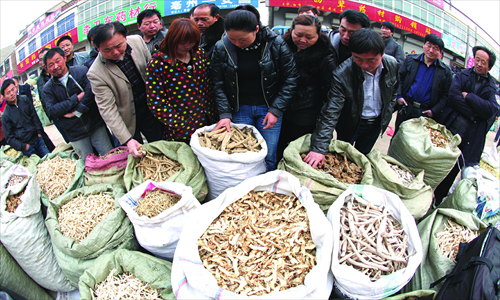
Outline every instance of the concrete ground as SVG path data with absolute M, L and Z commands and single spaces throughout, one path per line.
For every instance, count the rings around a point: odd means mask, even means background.
M 55 146 L 59 145 L 61 143 L 65 143 L 62 137 L 57 129 L 54 125 L 50 125 L 43 128 L 51 139 Z M 388 150 L 391 138 L 386 133 L 381 137 L 379 137 L 374 147 L 375 148 L 379 149 L 381 153 L 386 154 Z M 485 147 L 491 147 L 497 144 L 493 142 L 496 132 L 489 131 L 487 135 Z M 396 113 L 395 112 L 389 126 L 395 128 Z

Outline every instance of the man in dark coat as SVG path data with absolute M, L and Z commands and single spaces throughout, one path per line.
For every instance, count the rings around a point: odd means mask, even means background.
M 148 9 L 142 11 L 137 18 L 137 26 L 141 32 L 140 34 L 144 41 L 148 49 L 151 54 L 156 51 L 166 34 L 166 29 L 163 25 L 161 15 L 159 11 L 155 9 Z
M 84 161 L 88 154 L 93 152 L 93 146 L 100 155 L 104 155 L 113 148 L 107 134 L 107 130 L 99 112 L 88 80 L 86 74 L 88 69 L 84 66 L 67 67 L 64 52 L 61 48 L 57 47 L 48 51 L 43 58 L 48 70 L 52 77 L 44 86 L 44 92 L 47 102 L 48 111 L 51 116 L 59 119 L 61 125 L 68 135 L 69 140 L 75 151 Z
M 459 167 L 480 165 L 479 164 L 485 143 L 486 135 L 491 127 L 500 108 L 496 101 L 495 95 L 497 90 L 495 83 L 489 72 L 495 64 L 496 58 L 494 52 L 482 46 L 477 46 L 473 48 L 474 60 L 474 67 L 462 71 L 456 75 L 450 88 L 448 100 L 446 107 L 442 111 L 439 121 L 443 124 L 454 134 L 458 134 L 463 138 L 459 147 L 462 152 L 463 160 L 461 156 L 458 162 L 439 186 L 435 189 L 436 203 L 437 206 L 447 194 L 456 177 L 459 172 Z
M 424 53 L 419 55 L 413 54 L 408 56 L 399 70 L 400 84 L 397 101 L 400 109 L 396 121 L 396 131 L 398 130 L 401 123 L 412 118 L 418 118 L 421 116 L 429 117 L 434 119 L 438 118 L 441 111 L 444 107 L 446 103 L 452 79 L 452 73 L 439 58 L 441 52 L 444 48 L 444 43 L 441 38 L 434 34 L 430 34 L 425 37 L 423 47 Z
M 41 157 L 45 156 L 46 154 L 50 153 L 42 138 L 43 127 L 33 105 L 33 102 L 23 95 L 17 95 L 17 87 L 13 79 L 6 79 L 2 84 L 0 92 L 7 102 L 7 104 L 1 117 L 3 130 L 7 144 L 18 151 L 22 151 L 25 156 L 30 156 L 36 154 Z
M 219 14 L 219 8 L 215 4 L 211 3 L 203 3 L 193 8 L 191 18 L 198 26 L 201 32 L 200 47 L 204 49 L 210 59 L 211 57 L 213 48 L 217 42 L 221 39 L 224 32 L 224 20 Z
M 392 56 L 384 55 L 385 45 L 380 35 L 370 29 L 364 28 L 354 32 L 350 38 L 349 45 L 353 55 L 334 71 L 333 76 L 332 86 L 328 95 L 328 101 L 324 106 L 320 114 L 316 128 L 311 137 L 310 151 L 304 161 L 314 168 L 319 164 L 323 164 L 331 141 L 333 137 L 333 131 L 337 130 L 337 139 L 351 143 L 362 153 L 366 155 L 371 151 L 379 135 L 384 133 L 391 119 L 396 99 L 398 82 L 397 62 Z
M 405 59 L 404 51 L 401 45 L 394 40 L 393 35 L 395 30 L 395 26 L 389 21 L 385 21 L 381 23 L 381 34 L 384 40 L 385 46 L 386 46 L 385 50 L 385 54 L 393 56 L 398 62 L 398 66 L 401 66 Z

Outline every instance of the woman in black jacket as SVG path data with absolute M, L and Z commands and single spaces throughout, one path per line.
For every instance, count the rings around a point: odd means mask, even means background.
M 333 71 L 337 66 L 337 61 L 334 50 L 326 34 L 321 31 L 321 24 L 317 17 L 309 15 L 300 15 L 294 18 L 291 28 L 290 27 L 284 36 L 285 41 L 293 53 L 298 71 L 300 76 L 298 83 L 297 92 L 290 102 L 291 107 L 284 113 L 282 128 L 278 145 L 278 161 L 282 158 L 283 152 L 290 142 L 306 134 L 313 132 L 316 126 L 316 121 L 323 105 L 327 100 L 327 94 L 330 89 L 333 75 Z
M 212 58 L 211 80 L 214 86 L 213 90 L 220 119 L 216 128 L 225 127 L 229 130 L 230 120 L 234 123 L 251 125 L 257 128 L 267 143 L 268 153 L 265 159 L 267 171 L 275 170 L 276 164 L 276 152 L 282 121 L 282 114 L 286 110 L 295 91 L 298 77 L 293 56 L 283 40 L 266 27 L 261 26 L 259 12 L 252 5 L 244 5 L 238 7 L 227 15 L 225 19 L 225 26 L 226 32 L 214 48 Z

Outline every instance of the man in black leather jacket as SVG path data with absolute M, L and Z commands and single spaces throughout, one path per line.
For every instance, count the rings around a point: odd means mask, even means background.
M 398 82 L 397 69 L 397 62 L 392 56 L 384 55 L 385 45 L 380 35 L 370 29 L 359 29 L 352 34 L 348 45 L 353 55 L 334 71 L 332 87 L 328 96 L 328 101 L 323 108 L 319 117 L 317 127 L 311 137 L 310 151 L 304 161 L 314 167 L 323 164 L 333 136 L 333 130 L 337 130 L 337 139 L 351 143 L 363 154 L 369 154 L 380 133 L 385 131 L 391 119 L 397 93 Z

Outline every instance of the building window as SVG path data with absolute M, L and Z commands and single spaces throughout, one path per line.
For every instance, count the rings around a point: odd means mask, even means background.
M 41 46 L 43 46 L 47 44 L 55 38 L 54 33 L 54 26 L 51 26 L 46 30 L 42 32 L 40 36 L 41 40 Z
M 57 22 L 57 29 L 58 35 L 61 35 L 66 32 L 74 28 L 75 27 L 74 22 L 74 13 Z
M 412 5 L 410 3 L 404 2 L 404 15 L 410 17 L 411 17 L 412 9 Z
M 399 14 L 403 13 L 402 12 L 402 9 L 403 5 L 402 1 L 396 1 L 395 4 L 395 12 Z
M 435 15 L 434 15 L 430 13 L 429 12 L 429 16 L 428 21 L 431 26 L 435 27 Z
M 2 65 L 0 65 L 0 76 L 3 76 L 4 74 L 4 66 Z
M 393 1 L 391 0 L 384 0 L 384 9 L 387 9 L 392 10 L 393 6 Z M 398 2 L 397 0 L 396 2 Z
M 19 57 L 20 62 L 21 61 L 24 60 L 26 56 L 25 52 L 25 48 L 24 47 L 20 49 L 18 53 Z
M 29 45 L 29 52 L 30 54 L 35 52 L 37 48 L 36 43 L 36 38 L 32 38 L 34 39 L 30 41 L 28 45 Z
M 421 9 L 415 6 L 413 8 L 413 17 L 418 20 L 420 20 L 420 15 Z
M 11 69 L 10 64 L 10 60 L 11 59 L 7 58 L 4 63 L 4 65 L 5 73 L 9 72 Z
M 427 23 L 428 21 L 427 15 L 427 11 L 423 10 L 421 10 L 421 13 L 420 20 Z

